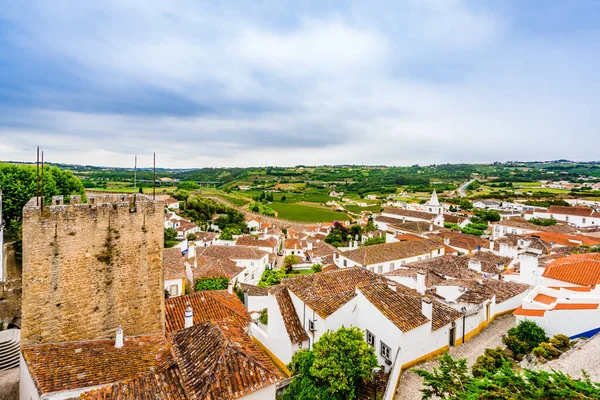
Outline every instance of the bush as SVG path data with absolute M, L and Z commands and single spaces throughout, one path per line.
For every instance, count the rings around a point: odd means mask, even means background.
M 366 240 L 360 245 L 364 246 L 368 246 L 377 244 L 381 244 L 386 243 L 386 239 L 385 236 L 377 236 L 373 237 Z
M 548 338 L 543 328 L 542 328 L 533 321 L 523 321 L 516 326 L 508 330 L 507 335 L 503 336 L 502 341 L 512 353 L 514 358 L 518 360 L 523 356 L 530 353 L 533 349 L 537 347 L 543 342 L 547 342 Z
M 557 334 L 549 340 L 549 343 L 555 347 L 557 349 L 563 352 L 567 350 L 571 347 L 571 343 L 569 337 L 565 335 L 561 334 Z
M 472 375 L 475 377 L 482 377 L 490 373 L 494 373 L 502 367 L 504 363 L 510 362 L 510 355 L 504 350 L 498 347 L 496 348 L 489 348 L 485 349 L 484 354 L 478 357 L 472 368 Z
M 321 264 L 313 264 L 311 267 L 312 272 L 317 273 L 322 271 L 323 265 Z
M 280 283 L 282 278 L 283 279 L 289 276 L 281 269 L 266 269 L 263 273 L 257 285 L 261 287 L 266 287 L 275 285 Z
M 539 358 L 548 359 L 548 355 L 546 351 L 542 346 L 538 346 L 532 350 L 532 354 Z
M 548 219 L 537 218 L 533 218 L 528 221 L 536 225 L 543 226 L 552 226 L 557 224 L 557 222 L 556 220 L 552 218 Z
M 226 277 L 212 277 L 210 278 L 206 278 L 196 279 L 194 286 L 195 291 L 214 290 L 223 290 L 227 289 L 230 280 Z
M 196 234 L 192 232 L 193 233 L 188 233 L 186 237 L 187 240 L 193 241 L 197 240 L 197 238 Z
M 265 308 L 260 311 L 259 312 L 259 316 L 258 320 L 261 324 L 266 325 L 268 325 L 268 310 L 269 309 Z
M 540 345 L 545 351 L 547 355 L 546 359 L 551 360 L 557 358 L 560 356 L 561 352 L 552 345 L 551 344 L 546 342 L 542 342 Z

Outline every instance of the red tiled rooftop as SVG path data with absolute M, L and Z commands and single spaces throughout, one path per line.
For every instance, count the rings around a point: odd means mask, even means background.
M 521 305 L 520 307 L 516 309 L 513 313 L 513 315 L 518 316 L 532 316 L 541 317 L 545 315 L 546 310 L 528 309 L 524 309 Z
M 534 301 L 546 304 L 550 304 L 554 303 L 557 299 L 557 298 L 539 293 L 535 296 Z
M 559 303 L 552 309 L 555 310 L 584 310 L 597 309 L 600 305 L 600 304 L 580 303 Z

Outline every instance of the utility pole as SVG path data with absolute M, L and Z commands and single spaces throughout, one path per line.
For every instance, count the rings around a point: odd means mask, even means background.
M 41 157 L 41 209 L 43 212 L 44 204 L 44 153 L 42 150 Z
M 137 156 L 135 156 L 134 167 L 134 193 L 136 193 L 137 192 L 136 187 L 136 183 L 137 165 Z
M 36 206 L 39 206 L 39 146 L 37 146 L 37 150 L 36 167 Z
M 155 200 L 156 179 L 156 160 L 155 151 L 153 154 L 153 193 L 153 200 Z

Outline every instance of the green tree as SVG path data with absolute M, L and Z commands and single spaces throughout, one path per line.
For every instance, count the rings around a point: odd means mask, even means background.
M 510 355 L 504 350 L 498 347 L 499 348 L 488 348 L 484 350 L 484 354 L 478 357 L 476 361 L 472 367 L 472 375 L 475 377 L 482 377 L 489 373 L 494 373 L 500 369 L 506 362 L 510 363 L 511 361 Z
M 368 246 L 377 244 L 381 244 L 386 243 L 386 239 L 385 236 L 377 236 L 368 239 L 361 243 L 362 246 Z
M 323 267 L 323 265 L 321 264 L 313 264 L 311 267 L 311 271 L 314 273 L 321 272 Z
M 191 232 L 186 235 L 186 239 L 191 241 L 195 241 L 197 238 L 196 234 L 192 232 Z
M 195 291 L 214 290 L 223 290 L 227 289 L 230 280 L 226 277 L 210 277 L 208 278 L 195 279 L 194 287 Z
M 373 217 L 369 217 L 368 220 L 368 221 L 365 227 L 365 232 L 369 232 L 376 231 L 377 229 L 376 225 L 374 224 Z
M 175 229 L 171 228 L 165 228 L 164 231 L 164 243 L 165 247 L 169 246 L 170 245 L 169 241 L 170 242 L 176 241 L 177 236 L 177 232 Z
M 284 258 L 283 264 L 283 268 L 284 270 L 287 274 L 291 273 L 293 265 L 295 265 L 299 263 L 300 262 L 299 258 L 295 255 L 289 255 Z
M 288 277 L 288 276 L 283 269 L 266 269 L 263 273 L 257 285 L 261 287 L 267 287 L 279 284 L 281 281 L 281 279 Z
M 358 386 L 362 380 L 372 380 L 372 371 L 377 365 L 377 359 L 373 348 L 366 343 L 363 331 L 355 327 L 343 327 L 336 331 L 327 331 L 314 345 L 312 350 L 301 350 L 294 355 L 288 367 L 294 375 L 294 379 L 283 394 L 283 400 L 299 399 L 304 400 L 314 399 L 319 400 L 352 400 L 357 398 Z
M 541 342 L 546 342 L 549 340 L 544 330 L 539 325 L 532 321 L 525 320 L 521 322 L 515 327 L 508 330 L 507 335 L 502 336 L 502 341 L 512 353 L 514 358 L 518 360 L 523 356 L 530 353 L 535 348 L 539 346 Z

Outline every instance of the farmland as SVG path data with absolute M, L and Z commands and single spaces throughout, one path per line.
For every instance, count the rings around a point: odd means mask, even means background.
M 342 212 L 338 212 L 327 209 L 323 207 L 294 203 L 285 203 L 275 202 L 269 204 L 269 207 L 273 209 L 277 212 L 279 218 L 302 222 L 328 222 L 349 220 L 350 219 L 348 215 Z

